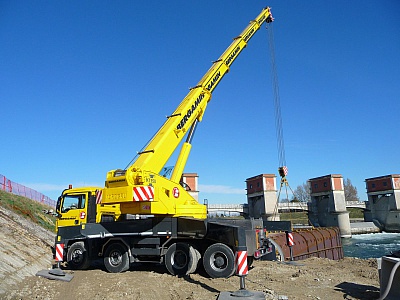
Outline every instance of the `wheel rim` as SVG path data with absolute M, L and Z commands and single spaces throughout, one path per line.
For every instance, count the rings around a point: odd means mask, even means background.
M 171 256 L 171 262 L 173 266 L 177 269 L 182 269 L 186 267 L 188 262 L 188 258 L 185 252 L 181 250 L 176 250 L 173 256 Z
M 121 264 L 122 262 L 122 256 L 121 252 L 115 250 L 111 252 L 109 256 L 109 261 L 112 266 L 117 266 Z
M 76 264 L 78 264 L 82 262 L 83 260 L 83 251 L 81 249 L 77 249 L 73 251 L 72 256 L 72 262 Z
M 221 271 L 227 268 L 228 262 L 228 258 L 225 253 L 219 252 L 215 252 L 217 253 L 213 253 L 210 257 L 210 265 L 212 269 L 217 271 Z

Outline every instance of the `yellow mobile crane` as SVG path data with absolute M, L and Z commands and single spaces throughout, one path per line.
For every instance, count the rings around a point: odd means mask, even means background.
M 63 191 L 58 200 L 56 210 L 58 214 L 56 228 L 57 233 L 55 258 L 59 262 L 67 262 L 71 268 L 85 269 L 93 259 L 103 258 L 106 269 L 111 272 L 120 272 L 128 269 L 130 263 L 141 261 L 163 262 L 171 274 L 186 274 L 194 272 L 201 257 L 206 271 L 211 277 L 227 277 L 233 274 L 234 266 L 234 252 L 240 247 L 247 248 L 249 257 L 256 258 L 271 252 L 271 246 L 264 233 L 262 221 L 258 222 L 248 220 L 241 224 L 218 223 L 207 220 L 206 206 L 198 203 L 180 183 L 181 177 L 191 149 L 191 141 L 198 122 L 202 120 L 205 110 L 214 90 L 252 37 L 262 25 L 273 21 L 270 8 L 266 7 L 244 30 L 231 44 L 197 84 L 189 92 L 180 104 L 150 141 L 138 155 L 135 161 L 128 168 L 108 171 L 104 188 L 98 187 L 70 188 Z M 159 175 L 163 168 L 186 135 L 186 140 L 183 144 L 170 178 Z M 152 218 L 128 219 L 132 215 L 152 215 Z

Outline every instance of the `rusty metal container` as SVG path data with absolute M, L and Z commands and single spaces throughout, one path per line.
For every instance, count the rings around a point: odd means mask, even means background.
M 294 244 L 292 247 L 292 257 L 290 253 L 290 248 L 288 245 L 287 236 L 287 232 L 277 232 L 269 233 L 270 238 L 275 247 L 278 259 L 282 261 L 295 260 L 302 260 L 311 257 L 320 257 L 336 260 L 344 258 L 339 228 L 335 227 L 324 227 L 322 228 L 298 229 L 292 231 Z

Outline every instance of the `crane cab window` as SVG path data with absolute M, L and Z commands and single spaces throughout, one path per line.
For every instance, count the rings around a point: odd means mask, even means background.
M 64 196 L 64 199 L 62 207 L 62 213 L 64 213 L 72 209 L 81 209 L 85 208 L 85 202 L 86 198 L 85 195 L 68 195 Z

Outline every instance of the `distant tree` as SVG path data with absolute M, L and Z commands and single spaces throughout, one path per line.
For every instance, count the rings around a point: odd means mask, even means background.
M 295 202 L 297 201 L 302 202 L 306 202 L 311 201 L 311 199 L 309 187 L 307 183 L 303 183 L 302 185 L 297 186 L 297 187 L 293 192 L 293 196 L 291 202 Z M 350 179 L 347 178 L 343 180 L 344 186 L 345 200 L 348 201 L 360 201 L 358 196 L 357 187 L 353 186 Z
M 297 187 L 293 192 L 294 194 L 292 198 L 292 202 L 296 202 L 296 200 L 300 202 L 306 202 L 311 201 L 311 199 L 309 187 L 307 183 L 303 183 L 302 185 L 297 186 Z
M 360 201 L 359 197 L 358 196 L 357 188 L 353 186 L 350 179 L 347 178 L 343 180 L 344 186 L 345 200 L 348 201 Z
M 290 202 L 289 199 L 285 198 L 282 198 L 278 201 L 281 203 L 289 203 Z

